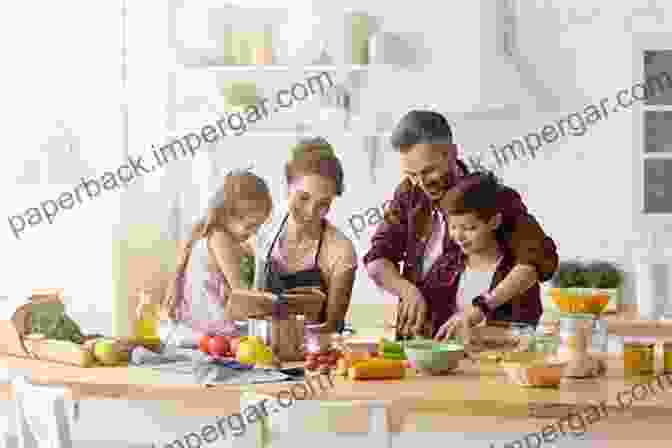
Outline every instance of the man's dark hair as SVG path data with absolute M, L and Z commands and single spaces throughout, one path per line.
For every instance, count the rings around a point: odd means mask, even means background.
M 401 151 L 417 144 L 428 143 L 452 143 L 452 133 L 450 125 L 444 116 L 436 112 L 427 110 L 412 110 L 402 117 L 392 133 L 390 141 L 391 145 L 396 149 Z

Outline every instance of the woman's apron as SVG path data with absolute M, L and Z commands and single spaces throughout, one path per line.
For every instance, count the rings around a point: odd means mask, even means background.
M 325 225 L 323 221 L 317 249 L 312 267 L 293 273 L 286 273 L 278 272 L 273 266 L 273 250 L 287 222 L 289 214 L 284 217 L 280 227 L 273 239 L 268 251 L 263 268 L 265 273 L 266 281 L 263 288 L 281 297 L 288 291 L 294 288 L 305 287 L 317 288 L 326 293 L 327 289 L 318 262 L 323 240 Z M 304 326 L 307 322 L 285 313 L 275 315 L 272 321 L 271 338 L 274 351 L 280 359 L 288 361 L 293 360 L 303 360 Z M 326 314 L 324 310 L 319 317 L 323 322 Z M 338 326 L 339 333 L 343 328 L 343 321 Z
M 266 275 L 266 282 L 265 289 L 279 295 L 294 288 L 303 287 L 312 287 L 317 288 L 326 293 L 326 286 L 323 280 L 321 271 L 318 264 L 319 256 L 323 240 L 324 230 L 324 223 L 322 223 L 322 228 L 319 241 L 312 268 L 306 269 L 293 273 L 281 273 L 273 269 L 272 254 L 275 246 L 285 226 L 288 219 L 288 215 L 286 215 L 269 248 L 266 259 L 266 263 L 264 267 Z

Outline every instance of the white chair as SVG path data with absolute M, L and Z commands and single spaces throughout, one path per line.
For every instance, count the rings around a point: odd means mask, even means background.
M 13 401 L 9 400 L 0 400 L 0 448 L 16 448 L 18 445 L 18 440 L 15 422 L 15 405 Z M 0 384 L 11 386 L 14 379 L 20 376 L 30 375 L 30 370 L 24 369 L 19 370 L 15 369 L 0 368 Z
M 14 387 L 15 403 L 16 427 L 18 438 L 19 448 L 72 448 L 73 446 L 70 434 L 70 428 L 65 409 L 65 396 L 67 391 L 64 387 L 36 386 L 28 383 L 24 377 L 19 377 L 11 381 Z
M 368 410 L 369 432 L 365 434 L 360 434 L 306 431 L 306 420 L 314 421 L 315 417 L 328 419 L 328 409 L 339 407 L 353 407 L 353 402 L 340 401 L 296 400 L 288 409 L 283 409 L 278 406 L 276 397 L 251 392 L 241 395 L 241 413 L 250 406 L 259 406 L 260 401 L 267 400 L 267 409 L 278 408 L 278 412 L 271 412 L 267 421 L 254 432 L 257 437 L 257 448 L 279 448 L 303 446 L 311 442 L 317 443 L 321 446 L 341 446 L 345 443 L 350 448 L 354 448 L 359 446 L 369 448 L 391 448 L 391 437 L 388 426 L 387 410 L 388 404 L 383 401 L 366 401 L 357 404 L 366 406 Z
M 96 439 L 101 436 L 103 440 L 73 440 L 70 423 L 77 419 L 75 407 L 70 407 L 70 403 L 77 406 L 80 402 L 72 402 L 66 399 L 68 389 L 62 386 L 33 385 L 25 377 L 21 376 L 12 380 L 15 397 L 15 415 L 18 444 L 16 448 L 87 448 L 92 446 L 106 448 L 154 448 L 153 443 L 139 444 L 133 444 L 122 441 L 105 440 L 106 436 L 119 436 L 120 431 L 112 421 L 107 426 L 107 430 L 96 435 Z

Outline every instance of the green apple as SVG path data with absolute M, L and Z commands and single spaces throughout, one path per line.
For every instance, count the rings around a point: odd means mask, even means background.
M 120 354 L 116 348 L 114 341 L 110 340 L 100 340 L 95 342 L 94 349 L 94 355 L 95 359 L 104 365 L 112 366 L 121 363 L 121 358 Z

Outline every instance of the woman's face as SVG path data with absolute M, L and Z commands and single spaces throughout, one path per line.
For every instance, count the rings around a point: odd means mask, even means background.
M 289 187 L 289 209 L 290 215 L 295 224 L 301 227 L 316 225 L 320 223 L 322 219 L 326 217 L 329 211 L 334 198 L 336 197 L 337 188 L 336 183 L 333 179 L 318 175 L 308 175 L 293 179 Z
M 247 201 L 241 201 L 238 205 L 233 216 L 226 220 L 226 229 L 237 241 L 242 242 L 247 241 L 252 235 L 256 234 L 260 226 L 269 218 L 270 211 L 267 203 L 259 203 Z
M 491 248 L 496 244 L 496 240 L 494 232 L 499 225 L 501 217 L 496 213 L 490 220 L 484 221 L 474 213 L 468 213 L 461 215 L 449 215 L 448 219 L 449 225 L 449 234 L 451 239 L 457 243 L 466 255 L 480 252 Z

